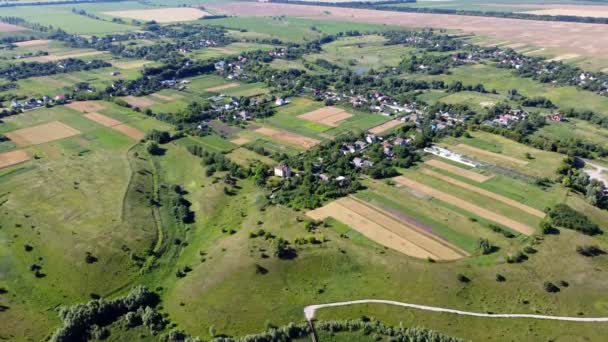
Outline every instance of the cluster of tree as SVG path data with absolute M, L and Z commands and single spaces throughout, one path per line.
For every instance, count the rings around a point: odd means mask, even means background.
M 462 342 L 459 338 L 451 337 L 435 331 L 417 327 L 413 328 L 389 326 L 379 321 L 365 317 L 357 320 L 331 321 L 327 321 L 319 320 L 314 322 L 315 330 L 334 334 L 347 333 L 351 334 L 357 332 L 362 334 L 371 340 L 412 341 L 455 342 Z M 312 332 L 308 323 L 291 323 L 285 326 L 277 327 L 270 324 L 269 329 L 265 332 L 253 335 L 250 335 L 239 338 L 229 337 L 216 337 L 212 342 L 290 342 L 300 340 L 309 336 Z
M 86 304 L 78 304 L 71 306 L 67 306 L 59 308 L 59 315 L 64 325 L 53 334 L 52 340 L 59 342 L 87 341 L 91 336 L 92 330 L 96 325 L 97 328 L 106 326 L 116 321 L 122 316 L 130 312 L 136 312 L 140 309 L 147 310 L 146 307 L 152 309 L 159 303 L 159 296 L 142 285 L 131 290 L 127 296 L 112 300 L 98 299 L 91 301 Z M 155 322 L 158 322 L 158 317 L 156 317 Z M 154 323 L 159 327 L 160 323 Z
M 193 223 L 195 219 L 195 215 L 193 211 L 190 210 L 191 204 L 185 197 L 188 192 L 179 185 L 174 185 L 172 186 L 164 186 L 160 187 L 166 190 L 168 202 L 171 207 L 171 211 L 173 215 L 179 222 L 188 224 L 189 223 Z
M 573 209 L 565 204 L 561 203 L 547 209 L 547 219 L 550 224 L 555 227 L 560 227 L 577 231 L 587 235 L 595 235 L 602 234 L 603 232 L 598 225 L 590 221 L 587 216 Z
M 382 33 L 382 34 L 387 40 L 386 44 L 391 45 L 402 44 L 422 49 L 433 52 L 441 52 L 454 51 L 462 48 L 464 45 L 463 41 L 447 34 L 439 33 L 432 29 L 425 29 L 420 31 L 400 30 L 389 30 Z
M 590 179 L 589 175 L 583 170 L 584 165 L 584 161 L 576 157 L 570 156 L 565 157 L 557 170 L 559 176 L 558 180 L 565 186 L 583 194 L 588 202 L 593 205 L 600 208 L 606 208 L 608 205 L 608 196 L 606 196 L 606 189 L 604 183 L 595 179 Z
M 99 68 L 109 67 L 112 65 L 106 61 L 100 60 L 85 61 L 78 59 L 70 58 L 61 61 L 43 62 L 22 62 L 17 64 L 4 66 L 0 68 L 0 77 L 13 81 L 39 76 L 44 76 L 78 71 L 98 69 Z
M 400 62 L 399 67 L 401 70 L 411 73 L 426 73 L 432 75 L 437 75 L 445 73 L 447 70 L 460 64 L 460 62 L 454 60 L 451 56 L 447 55 L 425 54 L 419 55 L 413 54 L 405 58 Z
M 190 153 L 201 158 L 202 160 L 202 165 L 206 167 L 206 175 L 211 176 L 216 172 L 227 172 L 232 177 L 243 179 L 247 177 L 251 174 L 251 170 L 244 168 L 237 164 L 231 161 L 221 153 L 208 152 L 198 145 L 189 145 L 187 148 Z

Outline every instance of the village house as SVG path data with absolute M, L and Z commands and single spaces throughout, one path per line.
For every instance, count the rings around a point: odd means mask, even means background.
M 355 157 L 352 162 L 353 165 L 357 168 L 361 168 L 370 167 L 374 165 L 375 164 L 371 161 L 362 159 L 363 158 Z
M 274 169 L 274 175 L 283 178 L 287 178 L 291 177 L 292 173 L 290 167 L 285 164 L 278 164 Z

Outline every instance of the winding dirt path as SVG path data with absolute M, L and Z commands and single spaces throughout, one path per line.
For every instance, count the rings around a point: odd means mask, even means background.
M 420 310 L 453 314 L 467 316 L 491 318 L 525 318 L 562 321 L 585 322 L 608 322 L 608 317 L 581 317 L 555 316 L 531 314 L 504 314 L 482 313 L 458 310 L 446 308 L 407 303 L 388 300 L 365 299 L 363 300 L 359 300 L 321 304 L 305 306 L 304 313 L 307 320 L 310 321 L 314 319 L 316 311 L 323 308 L 363 304 L 381 304 L 392 305 L 416 309 Z

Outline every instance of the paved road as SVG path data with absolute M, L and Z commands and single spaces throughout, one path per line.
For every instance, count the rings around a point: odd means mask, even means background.
M 447 313 L 468 316 L 491 318 L 525 318 L 562 321 L 585 322 L 608 322 L 608 317 L 595 317 L 597 318 L 581 317 L 553 316 L 530 314 L 497 314 L 470 312 L 445 308 L 421 305 L 387 300 L 381 300 L 367 299 L 365 300 L 359 300 L 342 302 L 338 302 L 306 306 L 304 309 L 305 318 L 309 321 L 313 319 L 317 310 L 322 308 L 344 306 L 362 304 L 383 304 L 399 306 L 427 311 Z

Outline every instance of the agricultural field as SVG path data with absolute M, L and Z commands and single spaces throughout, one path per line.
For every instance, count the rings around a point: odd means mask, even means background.
M 510 70 L 498 68 L 486 57 L 447 69 L 406 68 L 411 56 L 446 57 L 448 65 L 476 48 L 459 42 L 480 41 L 489 37 L 459 36 L 470 31 L 499 38 L 512 32 L 500 45 L 533 52 L 536 43 L 551 48 L 573 38 L 556 59 L 580 64 L 605 50 L 600 38 L 605 25 L 568 23 L 487 18 L 225 0 L 170 2 L 153 0 L 1 7 L 2 16 L 24 18 L 29 30 L 1 32 L 0 54 L 0 292 L 0 341 L 152 341 L 221 340 L 310 341 L 309 323 L 316 327 L 316 341 L 391 341 L 409 334 L 411 340 L 534 341 L 602 341 L 608 332 L 606 324 L 577 319 L 607 316 L 608 197 L 603 186 L 586 178 L 587 174 L 608 178 L 606 122 L 608 99 L 595 90 L 516 77 Z M 423 1 L 406 6 L 473 9 L 484 6 L 499 11 L 546 10 L 573 5 L 567 0 L 537 9 L 532 1 L 501 0 L 489 5 L 475 0 Z M 493 124 L 506 110 L 499 103 L 520 107 L 514 89 L 529 98 L 544 96 L 560 108 L 522 108 L 533 114 L 519 118 L 523 124 Z M 585 141 L 597 148 L 583 160 L 532 147 L 539 137 L 552 141 Z M 379 303 L 317 308 L 312 320 L 310 305 L 366 299 L 393 301 L 482 314 L 475 317 Z M 570 317 L 568 321 L 488 317 L 497 312 Z M 404 25 L 463 29 L 454 36 L 438 36 L 439 31 L 399 32 Z M 595 117 L 566 118 L 542 117 L 567 108 L 595 111 Z M 456 89 L 432 80 L 484 86 L 489 92 Z M 89 68 L 95 58 L 107 61 L 112 67 Z M 66 73 L 67 57 L 79 61 Z

